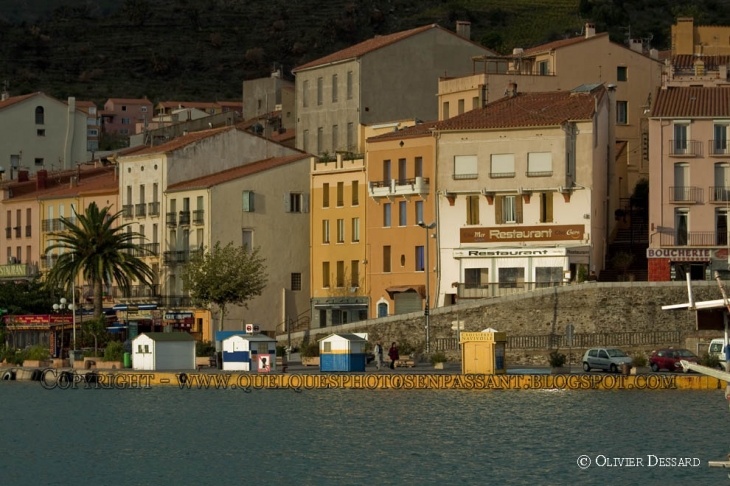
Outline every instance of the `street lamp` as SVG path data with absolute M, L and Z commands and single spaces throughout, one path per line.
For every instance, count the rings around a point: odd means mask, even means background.
M 425 269 L 426 285 L 425 321 L 426 337 L 426 352 L 430 354 L 430 324 L 429 320 L 430 308 L 430 292 L 429 269 L 430 262 L 429 257 L 429 234 L 430 230 L 436 227 L 436 222 L 433 222 L 427 225 L 423 221 L 419 221 L 418 225 L 426 230 L 425 253 L 425 261 L 424 265 Z
M 73 365 L 73 357 L 75 357 L 76 341 L 76 336 L 75 307 L 76 309 L 75 300 L 75 296 L 72 292 L 72 303 L 67 304 L 67 299 L 63 298 L 60 299 L 59 303 L 53 303 L 53 309 L 54 311 L 63 315 L 63 311 L 67 309 L 72 312 L 73 340 L 73 348 L 74 354 L 72 358 L 72 367 Z M 62 321 L 61 326 L 61 358 L 63 358 L 63 346 L 64 324 Z

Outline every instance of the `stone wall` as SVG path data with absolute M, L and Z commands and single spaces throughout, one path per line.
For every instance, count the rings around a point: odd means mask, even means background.
M 697 340 L 708 340 L 713 336 L 719 336 L 723 332 L 696 332 L 696 313 L 684 310 L 664 311 L 660 306 L 688 302 L 687 285 L 682 282 L 637 282 L 599 283 L 591 282 L 528 292 L 500 298 L 463 302 L 453 306 L 430 310 L 430 335 L 433 344 L 438 338 L 455 338 L 456 334 L 452 323 L 459 319 L 463 331 L 480 331 L 489 327 L 514 335 L 564 334 L 566 324 L 573 324 L 576 333 L 659 331 L 681 331 L 684 343 L 661 343 L 675 346 L 693 343 L 696 349 Z M 317 339 L 335 332 L 367 332 L 371 343 L 380 338 L 387 349 L 392 341 L 409 343 L 419 350 L 423 350 L 425 342 L 425 316 L 420 312 L 300 332 L 291 334 L 292 345 L 296 346 L 304 339 Z M 695 301 L 720 299 L 722 296 L 715 281 L 692 282 Z M 516 350 L 509 353 L 515 363 L 517 357 L 535 355 L 541 363 L 548 351 L 527 353 L 523 350 Z M 288 337 L 284 334 L 277 337 L 285 345 Z M 659 345 L 648 346 L 655 349 Z

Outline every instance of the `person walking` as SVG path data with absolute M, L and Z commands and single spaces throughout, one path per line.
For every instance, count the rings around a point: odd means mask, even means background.
M 378 339 L 374 348 L 375 363 L 376 369 L 377 370 L 379 371 L 381 369 L 383 361 L 383 349 L 382 342 Z
M 393 342 L 389 350 L 389 357 L 391 361 L 390 365 L 390 369 L 395 369 L 395 363 L 399 358 L 399 354 L 397 346 L 396 347 L 396 342 Z

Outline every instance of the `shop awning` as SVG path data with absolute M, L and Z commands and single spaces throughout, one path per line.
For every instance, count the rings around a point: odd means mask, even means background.
M 394 293 L 397 293 L 413 291 L 417 292 L 421 297 L 425 298 L 426 294 L 425 289 L 425 285 L 404 285 L 400 286 L 393 286 L 386 288 L 386 291 L 392 299 Z
M 157 310 L 157 304 L 150 304 L 144 303 L 146 304 L 115 304 L 113 308 L 114 311 L 143 310 Z

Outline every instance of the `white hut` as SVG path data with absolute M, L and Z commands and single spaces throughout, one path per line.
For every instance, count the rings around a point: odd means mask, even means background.
M 195 370 L 195 339 L 187 332 L 152 332 L 140 334 L 132 340 L 132 364 L 134 370 L 152 370 L 156 371 L 169 370 Z
M 365 348 L 367 344 L 367 334 L 353 333 L 345 333 L 337 334 L 335 333 L 320 340 L 320 371 L 332 372 L 337 371 L 361 372 L 365 371 L 366 359 Z
M 240 371 L 265 371 L 264 365 L 268 365 L 268 371 L 274 371 L 276 364 L 276 340 L 265 335 L 259 334 L 247 334 L 243 335 L 233 335 L 227 338 L 222 341 L 223 353 L 223 370 Z

